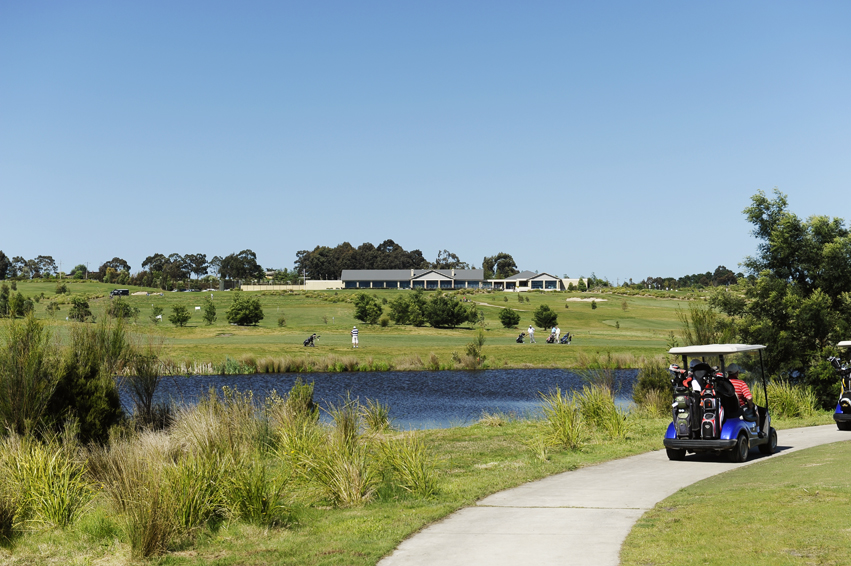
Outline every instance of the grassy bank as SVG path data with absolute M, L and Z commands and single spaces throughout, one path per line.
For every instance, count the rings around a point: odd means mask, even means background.
M 847 473 L 851 458 L 851 442 L 842 442 L 804 450 L 724 473 L 697 483 L 662 501 L 640 519 L 626 540 L 621 552 L 621 565 L 678 564 L 723 565 L 734 563 L 743 564 L 798 565 L 807 564 L 830 565 L 848 564 L 848 549 L 851 545 L 851 534 L 844 519 L 851 496 L 851 480 Z
M 668 421 L 637 412 L 627 415 L 618 411 L 597 391 L 588 390 L 581 396 L 550 401 L 550 419 L 516 419 L 509 415 L 484 415 L 481 422 L 472 426 L 404 434 L 383 429 L 382 410 L 340 406 L 332 411 L 333 425 L 293 416 L 291 395 L 257 412 L 249 395 L 232 392 L 179 414 L 169 430 L 161 433 L 115 432 L 107 448 L 75 446 L 66 436 L 35 452 L 13 448 L 34 441 L 7 439 L 3 449 L 4 483 L 0 502 L 9 502 L 9 493 L 39 493 L 46 497 L 20 500 L 14 528 L 0 546 L 1 564 L 127 564 L 145 555 L 143 543 L 147 540 L 157 564 L 227 564 L 372 565 L 417 530 L 487 495 L 549 475 L 661 448 L 661 438 Z M 18 462 L 44 461 L 47 454 L 65 454 L 59 489 L 42 475 L 22 477 L 9 472 L 10 454 L 24 454 Z M 811 416 L 812 424 L 827 422 L 831 416 L 821 413 Z M 51 510 L 65 509 L 66 522 L 59 522 Z M 800 425 L 799 419 L 778 422 L 779 427 Z M 73 484 L 75 496 L 56 498 Z
M 150 292 L 151 296 L 131 296 L 123 299 L 140 314 L 130 322 L 133 332 L 156 334 L 164 341 L 164 355 L 176 364 L 188 367 L 222 363 L 227 358 L 297 358 L 305 361 L 302 366 L 308 368 L 330 364 L 312 362 L 328 356 L 356 356 L 359 366 L 395 367 L 399 369 L 423 369 L 426 365 L 414 361 L 437 357 L 437 366 L 454 367 L 476 331 L 468 326 L 452 329 L 395 325 L 362 325 L 353 318 L 352 291 L 336 291 L 285 293 L 251 293 L 260 298 L 265 317 L 256 327 L 238 327 L 227 324 L 225 314 L 233 299 L 232 292 L 213 292 L 213 300 L 219 317 L 214 324 L 206 326 L 196 308 L 209 293 L 172 293 L 131 287 L 130 292 Z M 682 299 L 585 293 L 495 293 L 460 294 L 478 304 L 484 315 L 486 367 L 575 367 L 579 355 L 607 351 L 635 358 L 655 356 L 663 352 L 670 331 L 679 331 L 676 309 L 695 297 L 685 294 Z M 92 312 L 97 317 L 104 316 L 110 290 L 116 286 L 101 283 L 65 281 L 69 294 L 56 295 L 56 282 L 17 282 L 18 290 L 26 297 L 41 298 L 35 306 L 36 316 L 54 326 L 62 337 L 67 334 L 70 323 L 65 321 L 72 296 L 88 296 Z M 570 332 L 575 338 L 570 346 L 544 344 L 548 330 L 537 328 L 537 344 L 515 344 L 519 331 L 532 323 L 532 312 L 541 305 L 547 305 L 557 313 L 562 333 Z M 193 316 L 186 328 L 176 327 L 166 320 L 173 306 L 186 306 Z M 513 308 L 522 316 L 517 329 L 504 329 L 497 318 L 502 308 Z M 356 323 L 360 330 L 361 346 L 356 352 L 351 349 L 349 330 Z M 316 349 L 305 349 L 301 342 L 314 331 L 321 335 Z M 374 292 L 381 301 L 389 301 L 407 291 L 388 290 Z M 165 321 L 155 324 L 151 319 L 155 307 L 162 308 Z M 52 300 L 61 309 L 51 316 L 46 309 Z M 595 309 L 589 302 L 566 301 L 575 298 L 598 299 Z M 277 326 L 281 316 L 286 320 L 285 326 Z

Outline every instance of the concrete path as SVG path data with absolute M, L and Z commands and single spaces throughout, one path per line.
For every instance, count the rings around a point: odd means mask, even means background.
M 406 540 L 389 556 L 380 562 L 379 566 L 424 566 L 577 565 L 614 566 L 618 564 L 620 547 L 638 518 L 658 502 L 686 486 L 719 473 L 779 455 L 824 444 L 851 439 L 851 433 L 838 431 L 834 425 L 778 431 L 778 453 L 774 456 L 762 456 L 753 448 L 748 463 L 738 464 L 720 462 L 716 455 L 691 455 L 683 462 L 668 461 L 664 450 L 640 455 L 556 475 L 486 497 L 475 506 L 463 509 Z

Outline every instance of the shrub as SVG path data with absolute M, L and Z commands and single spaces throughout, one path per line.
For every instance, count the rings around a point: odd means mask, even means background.
M 153 399 L 161 379 L 159 356 L 161 344 L 150 338 L 146 344 L 130 355 L 129 366 L 129 374 L 126 380 L 130 394 L 134 402 L 136 417 L 141 425 L 146 427 L 156 424 L 156 414 L 154 408 Z
M 227 322 L 241 326 L 248 325 L 255 325 L 261 321 L 264 317 L 259 297 L 249 297 L 243 298 L 243 293 L 235 290 L 233 303 L 227 311 Z
M 549 306 L 544 304 L 539 306 L 533 313 L 533 321 L 535 325 L 542 328 L 549 329 L 557 325 L 558 316 Z
M 428 323 L 435 328 L 453 328 L 465 322 L 469 322 L 470 313 L 456 297 L 442 294 L 437 294 L 431 298 L 426 307 L 425 316 Z
M 358 320 L 370 324 L 374 324 L 378 322 L 383 312 L 382 307 L 374 296 L 363 293 L 357 293 L 354 298 L 354 304 L 355 308 L 354 317 Z
M 796 418 L 813 416 L 818 406 L 818 400 L 811 387 L 792 384 L 784 379 L 768 382 L 767 386 L 771 415 L 777 417 Z M 765 395 L 761 382 L 750 385 L 754 401 L 757 405 L 765 406 Z
M 351 444 L 332 441 L 318 446 L 312 455 L 307 457 L 307 462 L 301 473 L 311 482 L 318 486 L 331 503 L 340 507 L 358 506 L 369 502 L 376 494 L 380 480 L 379 470 L 368 446 L 358 443 Z
M 12 319 L 4 323 L 0 331 L 0 419 L 2 427 L 18 434 L 23 434 L 39 427 L 48 413 L 49 403 L 55 392 L 59 378 L 57 369 L 59 352 L 48 329 L 31 314 L 21 321 Z
M 68 293 L 68 289 L 66 284 L 64 283 L 58 283 L 55 289 L 55 294 L 59 295 Z
M 381 327 L 386 327 L 388 326 L 390 321 L 388 316 L 384 315 L 382 315 L 379 320 L 379 323 Z
M 61 310 L 58 304 L 54 301 L 49 301 L 45 309 L 47 313 L 52 319 L 55 318 L 55 314 L 60 310 Z
M 69 311 L 69 320 L 80 322 L 85 322 L 87 318 L 92 316 L 88 301 L 81 297 L 73 297 L 71 300 L 71 307 Z
M 502 325 L 506 328 L 516 328 L 520 321 L 520 315 L 515 311 L 509 308 L 505 308 L 500 310 L 499 319 Z
M 641 405 L 643 400 L 651 390 L 670 397 L 672 388 L 670 375 L 663 361 L 659 358 L 653 358 L 643 364 L 638 373 L 632 396 L 634 402 Z
M 186 323 L 191 319 L 191 315 L 186 306 L 182 305 L 174 305 L 172 308 L 172 315 L 169 316 L 169 321 L 176 326 L 181 327 L 185 327 Z
M 162 318 L 163 308 L 160 306 L 153 306 L 152 309 L 151 320 L 154 324 L 158 324 Z
M 140 312 L 138 308 L 132 307 L 126 302 L 119 297 L 117 298 L 111 299 L 106 308 L 106 314 L 114 318 L 120 318 L 127 319 L 132 318 L 137 319 Z
M 50 404 L 50 413 L 59 419 L 73 418 L 78 420 L 80 439 L 84 442 L 106 442 L 109 429 L 120 421 L 123 415 L 115 375 L 124 371 L 132 352 L 123 321 L 104 318 L 96 326 L 86 325 L 76 325 L 71 329 L 70 346 L 65 353 L 60 367 L 58 383 Z
M 204 298 L 204 305 L 202 309 L 202 317 L 206 325 L 212 325 L 216 321 L 217 315 L 216 308 L 211 298 Z
M 278 318 L 277 323 L 278 327 L 285 327 L 287 323 L 285 315 L 281 314 Z
M 592 310 L 598 309 L 597 308 L 597 304 L 596 300 L 592 300 L 591 302 L 591 306 Z
M 286 524 L 289 520 L 290 511 L 283 501 L 284 490 L 287 483 L 287 478 L 276 478 L 270 471 L 261 454 L 255 454 L 241 459 L 228 467 L 223 489 L 225 502 L 232 516 L 259 525 L 270 526 Z

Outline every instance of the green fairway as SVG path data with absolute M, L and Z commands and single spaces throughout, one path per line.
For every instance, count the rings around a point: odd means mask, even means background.
M 437 329 L 429 327 L 365 325 L 354 319 L 353 290 L 309 292 L 253 292 L 249 294 L 260 298 L 265 317 L 256 327 L 238 327 L 226 323 L 226 312 L 233 301 L 234 292 L 211 292 L 218 317 L 214 324 L 206 326 L 197 307 L 202 307 L 210 292 L 162 292 L 158 290 L 124 286 L 132 293 L 145 292 L 149 294 L 122 297 L 130 306 L 139 309 L 139 315 L 130 322 L 133 332 L 161 335 L 165 345 L 165 355 L 179 362 L 219 363 L 227 357 L 315 357 L 345 354 L 393 365 L 402 357 L 428 358 L 432 353 L 448 368 L 459 353 L 463 354 L 476 329 L 469 325 L 453 329 Z M 486 367 L 571 367 L 580 353 L 612 352 L 627 357 L 655 356 L 663 353 L 669 333 L 680 329 L 676 313 L 693 296 L 685 294 L 682 300 L 655 297 L 563 292 L 552 293 L 456 292 L 459 297 L 478 304 L 484 315 Z M 109 291 L 118 286 L 104 283 L 64 280 L 71 295 L 55 295 L 56 282 L 18 281 L 18 289 L 24 296 L 41 299 L 36 305 L 36 315 L 51 322 L 62 337 L 70 323 L 66 322 L 71 296 L 87 296 L 95 317 L 103 316 L 109 301 Z M 533 311 L 544 303 L 557 313 L 562 334 L 569 332 L 574 336 L 571 346 L 544 344 L 550 329 L 536 328 L 536 344 L 515 344 L 516 336 L 531 324 Z M 192 315 L 186 328 L 178 328 L 167 321 L 173 306 L 186 306 Z M 504 329 L 497 316 L 504 307 L 516 310 L 521 318 L 517 328 Z M 373 291 L 389 312 L 387 304 L 399 295 L 411 292 L 400 290 Z M 301 342 L 314 331 L 321 336 L 317 348 L 306 350 Z M 353 352 L 349 332 L 354 324 L 359 326 L 361 347 Z M 50 301 L 56 301 L 61 309 L 51 318 L 46 310 Z M 163 320 L 156 325 L 152 319 L 154 307 L 162 307 Z M 565 301 L 580 298 L 598 298 L 595 309 L 590 302 Z M 286 321 L 283 327 L 277 323 L 282 316 Z
M 661 502 L 639 520 L 621 548 L 621 564 L 638 566 L 667 564 L 724 565 L 732 564 L 801 565 L 829 565 L 850 564 L 848 550 L 851 546 L 851 530 L 847 524 L 848 506 L 851 501 L 851 477 L 847 474 L 851 459 L 851 442 L 840 442 L 797 452 L 714 476 L 686 488 Z

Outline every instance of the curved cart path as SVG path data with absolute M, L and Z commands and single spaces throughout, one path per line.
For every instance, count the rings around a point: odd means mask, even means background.
M 790 452 L 829 443 L 851 439 L 851 433 L 837 431 L 835 424 L 778 431 L 778 453 L 774 456 L 763 456 L 754 448 L 747 463 L 739 464 L 721 462 L 716 455 L 691 455 L 683 462 L 668 461 L 664 449 L 556 475 L 488 496 L 472 507 L 462 509 L 404 541 L 392 554 L 381 561 L 379 566 L 504 565 L 576 565 L 613 566 L 618 564 L 620 547 L 638 518 L 658 502 L 686 486 L 719 473 Z

